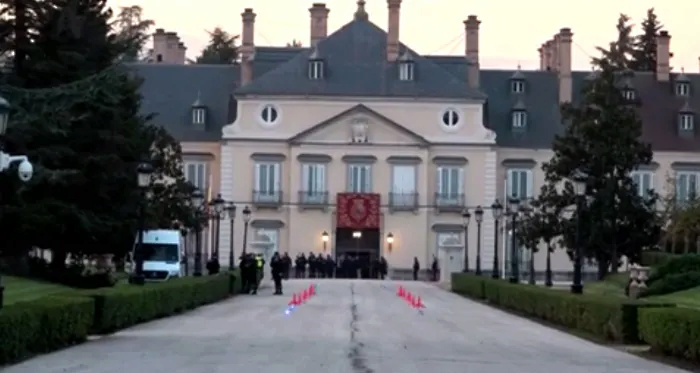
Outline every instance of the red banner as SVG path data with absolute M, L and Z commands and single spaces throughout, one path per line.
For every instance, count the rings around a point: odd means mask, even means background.
M 350 193 L 339 193 L 337 196 L 337 228 L 364 229 L 379 229 L 380 225 L 380 194 Z

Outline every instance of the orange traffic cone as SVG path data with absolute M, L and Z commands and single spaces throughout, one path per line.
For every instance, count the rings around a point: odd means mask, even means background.
M 309 289 L 309 295 L 311 296 L 315 295 L 315 288 L 313 284 L 311 286 L 310 284 L 308 291 Z
M 290 305 L 296 306 L 300 304 L 297 294 L 295 294 L 297 293 L 293 294 L 292 300 L 289 302 L 289 306 Z
M 425 308 L 424 303 L 423 305 L 422 300 L 420 296 L 419 295 L 415 302 L 415 307 L 420 309 L 421 308 Z
M 403 289 L 402 286 L 398 286 L 397 290 L 397 294 L 396 295 L 400 297 L 403 295 L 402 292 Z
M 413 302 L 413 295 L 409 292 L 406 298 L 406 301 L 410 304 L 414 303 Z
M 302 301 L 304 302 L 308 300 L 309 296 L 308 289 L 305 289 L 302 294 Z

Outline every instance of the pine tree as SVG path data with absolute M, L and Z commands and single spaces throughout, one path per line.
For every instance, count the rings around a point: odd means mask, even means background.
M 635 37 L 634 48 L 629 67 L 636 71 L 656 71 L 656 38 L 659 31 L 663 28 L 653 8 L 647 10 L 647 15 L 642 24 L 642 32 Z
M 558 209 L 567 209 L 573 213 L 561 215 L 561 231 L 564 243 L 571 255 L 576 243 L 576 221 L 580 219 L 583 254 L 597 262 L 599 278 L 606 276 L 612 264 L 613 273 L 617 268 L 619 259 L 623 254 L 631 260 L 638 259 L 641 249 L 657 243 L 659 231 L 654 209 L 657 197 L 642 198 L 629 174 L 640 165 L 650 164 L 652 157 L 650 145 L 640 141 L 642 126 L 635 107 L 622 96 L 620 89 L 631 72 L 620 68 L 623 57 L 614 54 L 623 52 L 625 47 L 612 44 L 612 48 L 594 61 L 599 70 L 596 78 L 583 90 L 581 101 L 574 105 L 566 103 L 562 108 L 562 115 L 567 126 L 564 134 L 556 138 L 553 145 L 554 157 L 543 166 L 550 191 L 563 182 L 565 187 L 559 192 L 542 196 L 546 203 L 553 205 Z M 578 171 L 588 175 L 586 190 L 587 201 L 581 203 L 580 216 L 574 209 L 577 200 L 570 180 Z
M 236 44 L 239 37 L 238 35 L 232 35 L 222 29 L 223 28 L 218 27 L 212 31 L 208 32 L 210 39 L 209 43 L 202 51 L 200 56 L 196 60 L 196 64 L 235 64 L 238 60 L 238 48 Z
M 616 27 L 618 38 L 609 44 L 609 48 L 605 49 L 601 47 L 597 47 L 597 49 L 601 54 L 601 58 L 606 60 L 613 68 L 620 69 L 624 69 L 629 68 L 630 61 L 634 48 L 634 39 L 632 36 L 633 25 L 630 24 L 630 18 L 624 14 L 620 14 L 618 20 Z M 594 64 L 597 65 L 601 63 L 594 58 Z
M 127 7 L 121 7 L 120 11 L 112 23 L 116 36 L 118 42 L 122 45 L 123 49 L 121 60 L 127 62 L 133 62 L 142 60 L 144 53 L 144 48 L 150 37 L 148 31 L 155 23 L 151 20 L 143 18 L 143 11 L 140 6 L 134 5 Z

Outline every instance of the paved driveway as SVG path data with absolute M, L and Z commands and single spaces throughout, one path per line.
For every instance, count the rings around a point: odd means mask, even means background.
M 289 296 L 272 296 L 269 288 L 257 296 L 243 296 L 182 315 L 141 325 L 98 340 L 48 355 L 41 356 L 5 369 L 2 373 L 219 373 L 251 372 L 256 373 L 327 373 L 452 373 L 463 372 L 486 373 L 536 373 L 551 372 L 574 373 L 654 373 L 682 371 L 594 344 L 467 300 L 429 284 L 406 282 L 405 286 L 423 299 L 427 307 L 421 316 L 395 295 L 398 282 L 378 281 L 317 280 L 317 295 L 289 315 L 283 313 Z M 286 293 L 309 286 L 311 280 L 293 280 L 286 283 Z

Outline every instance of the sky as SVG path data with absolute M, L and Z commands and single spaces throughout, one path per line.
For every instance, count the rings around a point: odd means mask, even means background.
M 590 57 L 597 55 L 596 46 L 605 46 L 616 37 L 615 25 L 620 12 L 631 17 L 634 24 L 640 24 L 648 9 L 654 7 L 659 18 L 671 36 L 672 65 L 673 71 L 700 72 L 700 35 L 695 17 L 700 13 L 700 1 L 674 0 L 659 2 L 648 0 L 595 0 L 577 1 L 555 0 L 502 0 L 480 1 L 450 0 L 403 0 L 401 11 L 400 40 L 421 54 L 438 54 L 463 55 L 465 49 L 463 20 L 473 13 L 482 21 L 480 32 L 480 61 L 483 68 L 515 69 L 519 65 L 524 69 L 536 69 L 540 66 L 537 49 L 563 27 L 570 27 L 574 33 L 573 66 L 574 70 L 590 70 Z M 309 44 L 309 9 L 314 0 L 108 0 L 108 4 L 116 10 L 120 6 L 140 5 L 146 18 L 154 20 L 157 27 L 178 33 L 188 48 L 188 57 L 195 58 L 208 41 L 207 31 L 219 26 L 232 34 L 241 34 L 241 13 L 244 8 L 253 8 L 257 15 L 255 30 L 255 45 L 268 46 L 282 46 L 294 39 L 300 40 L 304 46 Z M 329 34 L 351 21 L 356 8 L 356 0 L 325 0 L 329 10 Z M 387 23 L 387 0 L 366 0 L 370 20 L 385 30 Z

